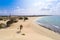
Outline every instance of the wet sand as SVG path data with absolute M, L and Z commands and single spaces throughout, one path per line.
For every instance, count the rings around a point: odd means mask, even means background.
M 23 20 L 19 20 L 19 22 L 13 24 L 9 27 L 5 29 L 1 29 L 0 32 L 0 40 L 60 40 L 60 34 L 54 32 L 42 27 L 43 26 L 41 26 L 37 24 L 36 24 L 34 20 L 38 19 L 36 18 L 38 17 L 29 17 L 29 19 L 27 21 L 23 22 Z M 19 31 L 19 27 L 22 23 L 23 27 L 23 28 L 21 33 L 16 33 Z M 24 34 L 24 35 L 23 36 L 23 34 Z

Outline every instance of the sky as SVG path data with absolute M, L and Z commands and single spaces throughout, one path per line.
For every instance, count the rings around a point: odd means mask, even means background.
M 0 15 L 60 15 L 60 0 L 0 0 Z

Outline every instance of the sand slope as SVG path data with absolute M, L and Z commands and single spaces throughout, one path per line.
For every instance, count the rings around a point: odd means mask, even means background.
M 24 22 L 21 20 L 19 20 L 19 22 L 12 24 L 11 27 L 5 29 L 1 29 L 0 32 L 0 40 L 60 40 L 60 35 L 56 33 L 54 33 L 54 32 L 44 28 L 35 23 L 34 20 L 37 18 L 35 17 L 29 17 L 29 20 L 28 20 Z M 17 33 L 18 30 L 19 32 L 19 28 L 20 24 L 24 24 L 22 25 L 24 26 L 21 33 Z M 21 35 L 24 33 L 26 35 Z

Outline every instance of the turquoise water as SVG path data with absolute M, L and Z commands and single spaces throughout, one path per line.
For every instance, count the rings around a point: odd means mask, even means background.
M 46 17 L 38 18 L 36 21 L 36 23 L 40 25 L 43 25 L 41 26 L 51 30 L 60 34 L 60 16 L 44 16 Z
M 60 29 L 60 16 L 44 16 L 46 17 L 38 18 L 37 22 L 40 23 L 42 23 L 48 25 L 52 25 L 57 27 L 57 25 Z

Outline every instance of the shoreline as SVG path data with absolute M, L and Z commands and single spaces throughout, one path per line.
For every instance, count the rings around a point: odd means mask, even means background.
M 52 24 L 40 23 L 39 24 L 38 19 L 40 19 L 39 17 L 36 21 L 35 19 L 35 23 L 41 26 L 54 32 L 60 34 L 60 32 L 59 29 L 60 31 L 59 26 L 52 25 Z

